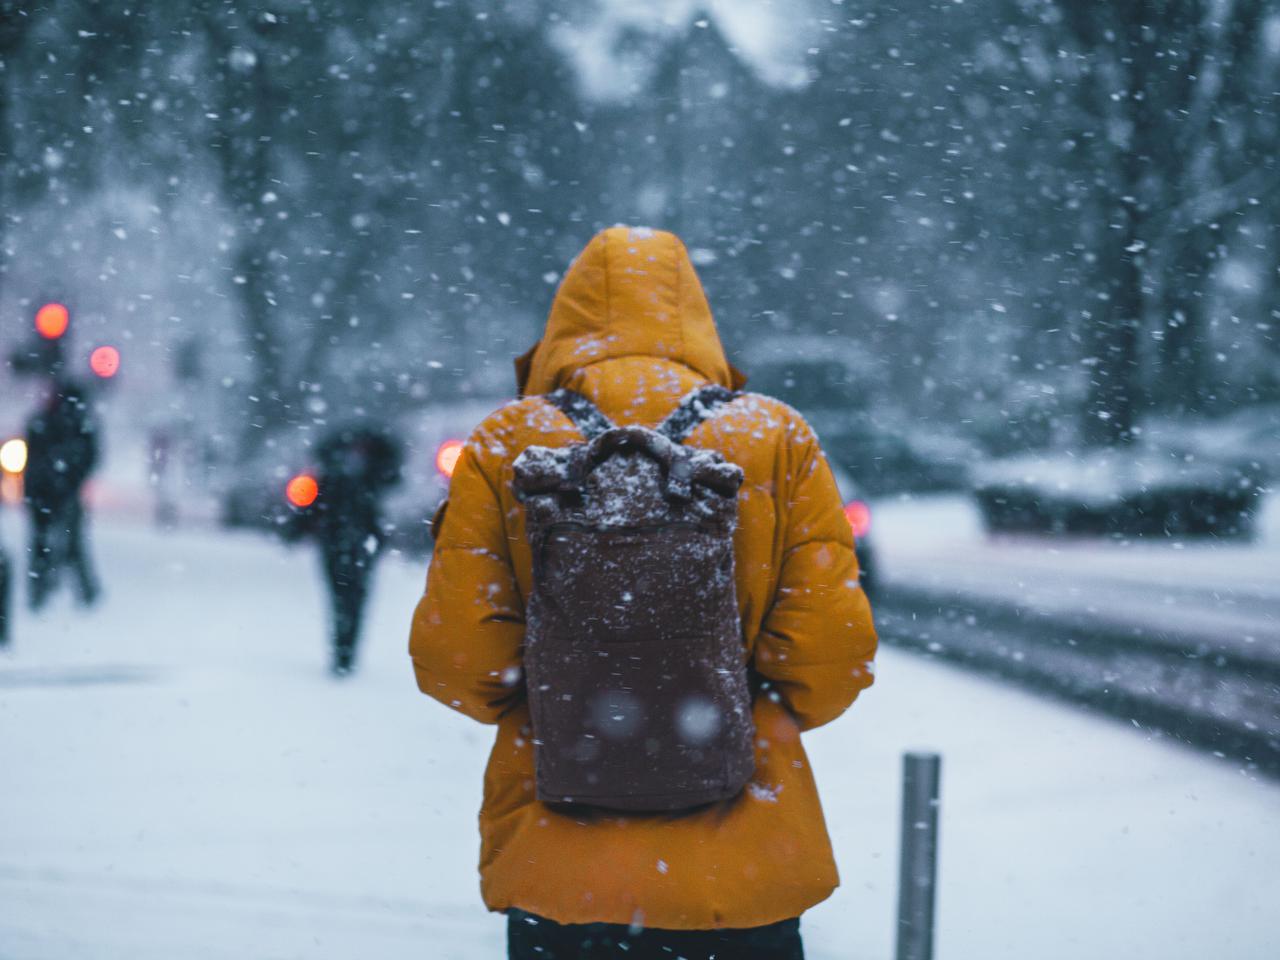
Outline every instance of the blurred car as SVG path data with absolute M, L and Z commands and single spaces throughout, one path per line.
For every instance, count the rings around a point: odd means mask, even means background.
M 214 484 L 221 505 L 220 518 L 222 525 L 231 528 L 278 529 L 289 516 L 289 506 L 285 496 L 286 487 L 294 476 L 307 468 L 310 460 L 309 448 L 312 438 L 302 432 L 282 431 L 267 439 L 256 453 L 230 467 L 216 471 Z
M 872 518 L 870 504 L 861 494 L 855 482 L 839 466 L 833 466 L 832 470 L 840 493 L 844 514 L 852 529 L 855 539 L 861 584 L 869 597 L 875 593 L 877 586 L 877 566 L 870 531 Z M 403 524 L 398 532 L 402 550 L 413 553 L 427 553 L 430 549 L 430 521 L 439 505 L 447 495 L 447 487 L 461 444 L 456 441 L 445 441 L 437 447 L 436 466 L 436 479 L 427 499 L 417 501 L 416 520 L 409 524 Z
M 416 411 L 403 435 L 406 451 L 404 483 L 391 492 L 385 505 L 387 545 L 411 557 L 426 557 L 432 549 L 431 522 L 440 504 L 447 496 L 449 481 L 466 439 L 480 422 L 502 404 L 501 400 L 487 399 Z
M 395 434 L 405 443 L 403 482 L 391 491 L 383 505 L 384 529 L 387 546 L 410 557 L 426 557 L 432 549 L 431 522 L 440 504 L 447 498 L 449 482 L 466 438 L 478 423 L 500 403 L 489 399 L 416 411 L 406 416 Z M 324 431 L 286 431 L 266 442 L 258 455 L 237 466 L 235 480 L 224 488 L 222 499 L 222 523 L 228 527 L 279 531 L 291 514 L 288 491 L 292 482 L 312 470 L 310 447 Z M 855 535 L 861 582 L 869 596 L 876 590 L 876 563 L 870 535 L 871 510 L 857 483 L 839 464 L 831 464 L 845 512 Z
M 424 448 L 433 451 L 433 470 L 415 474 L 418 482 L 406 484 L 396 495 L 395 502 L 401 509 L 388 511 L 399 519 L 392 535 L 393 543 L 406 553 L 426 555 L 431 549 L 430 522 L 440 504 L 447 496 L 448 482 L 461 449 L 461 439 L 446 436 L 447 431 L 428 428 L 424 430 Z M 862 587 L 871 596 L 876 588 L 876 562 L 870 534 L 871 522 L 871 508 L 859 487 L 846 471 L 833 463 L 832 468 L 841 497 L 844 513 L 854 533 Z M 422 482 L 430 473 L 429 482 Z
M 1222 417 L 1177 417 L 1151 418 L 1143 422 L 1140 441 L 1148 448 L 1167 452 L 1188 462 L 1195 460 L 1236 464 L 1242 470 L 1263 474 L 1268 479 L 1280 478 L 1280 404 L 1264 403 L 1244 407 Z
M 1117 537 L 1251 539 L 1256 531 L 1257 504 L 1264 489 L 1263 473 L 1256 463 L 1198 457 L 1143 444 L 1126 447 L 1040 452 L 989 462 L 976 474 L 973 492 L 988 532 Z
M 868 493 L 962 489 L 967 486 L 969 468 L 982 458 L 976 445 L 953 435 L 942 435 L 922 424 L 906 422 L 879 409 L 874 401 L 883 391 L 875 359 L 843 338 L 803 335 L 762 337 L 741 356 L 750 376 L 748 388 L 784 401 L 800 412 L 817 434 L 831 463 L 838 465 Z
M 390 491 L 382 506 L 387 546 L 411 555 L 425 555 L 431 548 L 429 526 L 434 511 L 447 492 L 448 479 L 439 466 L 456 454 L 471 430 L 502 401 L 491 398 L 417 409 L 377 425 L 403 443 L 404 453 L 402 482 Z M 221 524 L 233 528 L 279 530 L 292 513 L 286 490 L 293 479 L 314 471 L 312 448 L 332 427 L 281 430 L 266 440 L 256 454 L 234 465 L 234 474 L 220 486 Z
M 878 589 L 878 570 L 875 551 L 870 533 L 872 525 L 872 513 L 870 505 L 856 484 L 843 469 L 836 465 L 831 465 L 841 497 L 844 515 L 849 522 L 854 535 L 860 582 L 868 597 L 874 599 Z

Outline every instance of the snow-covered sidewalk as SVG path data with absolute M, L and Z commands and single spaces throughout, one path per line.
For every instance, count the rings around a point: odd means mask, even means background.
M 418 565 L 388 561 L 379 572 L 360 674 L 339 684 L 324 673 L 322 600 L 314 557 L 247 536 L 190 531 L 163 537 L 141 527 L 106 525 L 95 539 L 108 593 L 103 607 L 86 615 L 63 604 L 38 621 L 19 614 L 13 651 L 0 657 L 0 952 L 4 960 L 194 958 L 493 958 L 503 954 L 503 924 L 479 905 L 475 868 L 481 773 L 492 734 L 417 694 L 405 654 L 407 622 L 424 574 Z M 808 736 L 845 885 L 804 920 L 809 955 L 816 960 L 883 960 L 891 955 L 897 860 L 900 753 L 911 747 L 937 748 L 944 754 L 938 960 L 1268 958 L 1280 940 L 1280 785 L 1243 776 L 1234 766 L 894 649 L 881 655 L 878 683 L 845 718 Z

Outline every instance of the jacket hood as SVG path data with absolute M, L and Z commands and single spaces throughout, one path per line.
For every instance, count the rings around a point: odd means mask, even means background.
M 543 337 L 537 345 L 515 361 L 519 395 L 536 395 L 553 391 L 579 369 L 604 360 L 628 356 L 663 358 L 687 366 L 710 381 L 738 390 L 746 379 L 728 363 L 702 287 L 683 243 L 670 232 L 618 226 L 599 232 L 572 264 L 556 294 Z

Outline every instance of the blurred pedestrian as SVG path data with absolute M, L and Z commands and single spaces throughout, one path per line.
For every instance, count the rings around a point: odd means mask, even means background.
M 373 567 L 384 540 L 380 500 L 400 481 L 403 455 L 399 444 L 388 433 L 369 427 L 345 427 L 328 434 L 316 448 L 316 491 L 310 504 L 298 507 L 285 528 L 286 539 L 314 536 L 320 547 L 323 569 L 330 595 L 332 624 L 332 672 L 340 677 L 349 674 L 354 666 L 359 633 Z
M 0 542 L 0 649 L 6 647 L 10 640 L 10 628 L 9 621 L 11 581 L 10 565 L 7 553 Z
M 169 426 L 159 426 L 152 430 L 149 437 L 149 463 L 148 480 L 154 492 L 153 515 L 155 525 L 161 530 L 170 530 L 177 526 L 178 516 L 177 498 L 175 492 L 176 481 L 172 469 L 173 434 Z
M 437 528 L 427 587 L 413 618 L 410 649 L 420 690 L 498 730 L 485 779 L 481 818 L 481 889 L 488 908 L 507 913 L 509 956 L 515 960 L 666 958 L 801 960 L 800 914 L 832 893 L 837 881 L 831 846 L 800 732 L 833 721 L 871 681 L 876 638 L 839 492 L 815 436 L 795 410 L 766 396 L 740 393 L 745 378 L 729 365 L 686 248 L 673 234 L 618 227 L 600 233 L 567 271 L 540 343 L 517 362 L 520 399 L 486 418 L 463 448 Z
M 83 387 L 71 381 L 55 380 L 41 409 L 26 423 L 27 463 L 24 478 L 24 498 L 28 506 L 31 530 L 29 565 L 29 602 L 33 611 L 43 607 L 64 570 L 70 567 L 81 604 L 91 605 L 99 596 L 99 585 L 90 562 L 85 530 L 85 510 L 82 500 L 83 487 L 98 461 L 100 436 Z

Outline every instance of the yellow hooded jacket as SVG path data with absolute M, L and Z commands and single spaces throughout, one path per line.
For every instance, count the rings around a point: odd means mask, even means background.
M 681 242 L 669 233 L 617 227 L 598 234 L 570 268 L 555 298 L 544 338 L 516 364 L 523 397 L 489 416 L 468 439 L 452 480 L 448 511 L 441 521 L 425 590 L 413 618 L 410 649 L 420 690 L 471 717 L 498 727 L 485 778 L 481 823 L 481 891 L 490 910 L 518 908 L 564 923 L 609 922 L 673 929 L 743 928 L 789 919 L 829 896 L 838 880 L 816 786 L 798 733 L 836 718 L 871 681 L 876 640 L 868 603 L 859 586 L 852 536 L 834 481 L 814 435 L 799 415 L 779 401 L 747 393 L 694 430 L 687 444 L 717 450 L 745 471 L 735 543 L 737 591 L 748 663 L 769 685 L 755 701 L 756 771 L 748 788 L 731 800 L 678 815 L 625 815 L 552 809 L 535 800 L 532 735 L 520 668 L 526 598 L 531 590 L 531 557 L 524 533 L 522 508 L 511 493 L 512 461 L 529 445 L 562 446 L 582 440 L 567 418 L 538 395 L 566 386 L 588 397 L 617 424 L 657 425 L 691 389 L 710 382 L 739 388 L 742 379 L 727 361 L 698 279 Z

